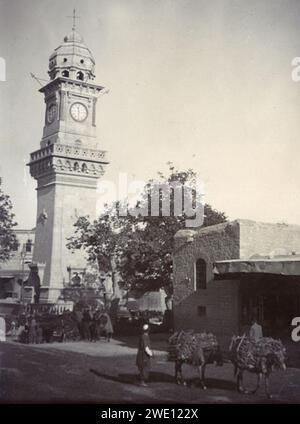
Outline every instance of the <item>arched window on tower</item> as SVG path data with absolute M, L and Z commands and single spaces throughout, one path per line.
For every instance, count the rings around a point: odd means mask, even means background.
M 86 163 L 83 163 L 82 166 L 82 171 L 83 173 L 87 173 L 87 167 Z
M 207 265 L 205 260 L 201 258 L 200 258 L 196 261 L 195 266 L 195 290 L 204 289 L 206 289 L 207 269 Z
M 69 77 L 69 71 L 65 70 L 62 72 L 62 76 L 65 77 Z
M 79 166 L 78 162 L 75 162 L 74 165 L 73 169 L 74 167 L 74 171 L 78 171 L 79 170 Z
M 84 76 L 83 72 L 79 71 L 78 71 L 76 75 L 76 79 L 83 81 L 84 80 Z

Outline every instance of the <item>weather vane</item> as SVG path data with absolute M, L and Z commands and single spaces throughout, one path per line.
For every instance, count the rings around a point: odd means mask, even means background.
M 76 16 L 76 11 L 74 7 L 73 11 L 73 15 L 71 16 L 67 16 L 67 18 L 71 18 L 73 19 L 73 23 L 72 30 L 75 31 L 76 27 L 76 19 L 80 19 L 80 17 L 78 16 Z

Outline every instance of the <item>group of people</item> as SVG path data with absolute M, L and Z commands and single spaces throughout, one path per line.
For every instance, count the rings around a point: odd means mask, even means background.
M 11 324 L 11 336 L 18 339 L 19 341 L 23 343 L 38 344 L 43 342 L 43 330 L 36 317 L 34 314 L 22 314 L 20 317 L 18 322 L 12 321 Z
M 94 311 L 90 305 L 82 310 L 76 310 L 75 313 L 78 328 L 80 336 L 82 340 L 86 340 L 94 342 L 100 339 L 100 337 L 105 337 L 108 342 L 110 341 L 113 334 L 113 327 L 110 316 L 107 311 L 102 312 L 98 306 Z

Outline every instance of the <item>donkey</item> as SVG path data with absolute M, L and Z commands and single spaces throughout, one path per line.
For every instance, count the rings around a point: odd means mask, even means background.
M 229 351 L 231 354 L 231 360 L 234 366 L 234 375 L 237 376 L 237 388 L 240 393 L 249 394 L 255 394 L 260 387 L 263 376 L 264 377 L 265 385 L 265 392 L 268 398 L 272 398 L 269 388 L 269 377 L 274 368 L 279 369 L 286 370 L 285 358 L 286 356 L 286 350 L 281 341 L 265 337 L 255 342 L 250 340 L 250 338 L 243 335 L 242 337 L 238 336 L 233 336 L 230 344 Z M 248 371 L 257 375 L 257 384 L 255 389 L 251 391 L 244 389 L 243 384 L 243 375 L 244 371 Z
M 223 366 L 223 360 L 221 350 L 216 338 L 212 333 L 195 333 L 190 330 L 188 331 L 182 331 L 174 333 L 169 339 L 169 359 L 175 361 L 175 379 L 176 383 L 186 385 L 186 383 L 183 379 L 182 374 L 182 365 L 185 363 L 196 367 L 198 371 L 201 386 L 204 390 L 206 389 L 205 382 L 205 373 L 206 365 L 214 363 L 219 366 Z

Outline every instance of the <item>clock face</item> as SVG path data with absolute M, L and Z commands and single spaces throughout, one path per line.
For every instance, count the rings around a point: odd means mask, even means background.
M 87 108 L 81 103 L 75 102 L 77 103 L 73 103 L 70 109 L 70 113 L 73 119 L 80 122 L 84 121 L 87 117 L 88 113 Z
M 55 104 L 50 104 L 47 111 L 47 121 L 49 124 L 53 122 L 55 120 L 57 113 L 57 105 Z

